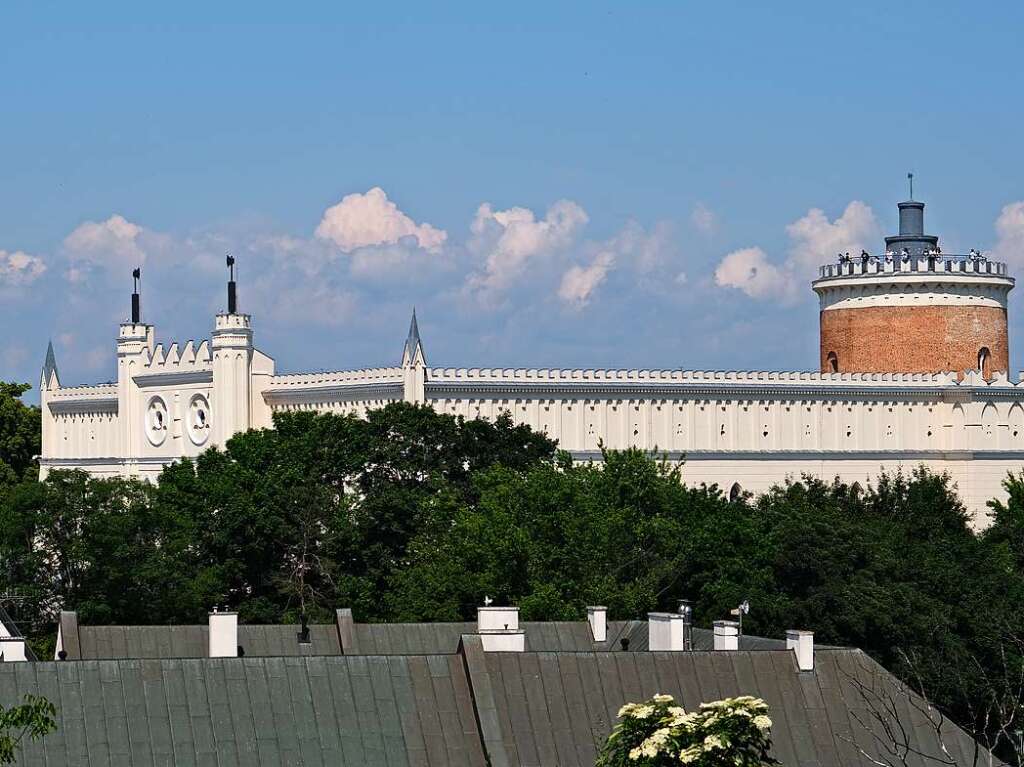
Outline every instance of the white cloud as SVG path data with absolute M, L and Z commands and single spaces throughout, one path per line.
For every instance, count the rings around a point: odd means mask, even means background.
M 579 310 L 588 304 L 593 293 L 605 280 L 609 271 L 615 263 L 615 255 L 607 250 L 598 254 L 589 266 L 584 267 L 577 265 L 572 267 L 564 273 L 558 292 L 559 299 Z
M 791 241 L 788 258 L 781 264 L 772 263 L 760 247 L 747 248 L 730 253 L 720 262 L 715 274 L 716 285 L 740 289 L 752 298 L 778 300 L 786 304 L 797 300 L 803 287 L 814 275 L 818 267 L 834 260 L 836 253 L 849 251 L 854 254 L 869 248 L 872 242 L 880 238 L 880 229 L 871 208 L 861 201 L 850 202 L 838 218 L 831 222 L 821 209 L 813 208 L 804 216 L 785 227 Z
M 482 295 L 498 293 L 508 288 L 526 272 L 530 262 L 563 251 L 573 244 L 579 232 L 589 219 L 583 208 L 571 200 L 559 200 L 551 206 L 543 219 L 537 219 L 532 210 L 518 207 L 496 212 L 488 202 L 480 206 L 471 225 L 474 241 L 471 245 L 475 251 L 487 254 L 483 270 L 471 274 L 467 281 L 467 288 Z
M 621 256 L 620 261 L 641 275 L 648 275 L 659 272 L 667 265 L 674 255 L 671 240 L 671 226 L 666 222 L 660 222 L 648 233 L 638 222 L 630 220 L 622 230 L 603 246 Z
M 1018 201 L 1005 205 L 995 223 L 995 227 L 998 239 L 992 253 L 993 258 L 1014 265 L 1020 265 L 1024 260 L 1024 201 Z
M 84 282 L 95 270 L 112 270 L 122 277 L 120 273 L 145 263 L 149 255 L 166 247 L 169 238 L 152 232 L 118 214 L 114 214 L 104 221 L 99 222 L 89 221 L 82 223 L 65 238 L 63 245 L 69 261 L 66 277 L 72 282 Z
M 792 300 L 797 284 L 792 273 L 771 263 L 766 254 L 760 247 L 751 247 L 731 252 L 722 259 L 715 272 L 715 283 L 720 286 L 739 289 L 752 298 L 776 298 L 785 301 Z
M 46 270 L 46 265 L 42 259 L 28 254 L 22 251 L 9 252 L 4 250 L 0 250 L 0 285 L 21 286 L 28 285 L 40 277 Z
M 355 193 L 347 195 L 337 204 L 326 210 L 315 232 L 318 238 L 331 241 L 346 253 L 369 246 L 392 245 L 406 238 L 413 238 L 420 248 L 433 252 L 439 250 L 447 238 L 447 233 L 426 223 L 417 224 L 391 201 L 380 187 L 374 187 L 364 194 Z
M 698 231 L 705 235 L 709 235 L 715 232 L 717 224 L 717 217 L 713 211 L 702 202 L 698 202 L 695 206 L 691 214 L 691 222 Z
M 870 207 L 857 199 L 849 203 L 841 216 L 834 221 L 830 221 L 822 210 L 814 207 L 803 217 L 787 226 L 786 230 L 793 242 L 790 254 L 789 265 L 796 269 L 812 270 L 835 259 L 836 253 L 849 251 L 856 256 L 863 249 L 870 249 L 871 244 L 881 238 L 880 228 Z

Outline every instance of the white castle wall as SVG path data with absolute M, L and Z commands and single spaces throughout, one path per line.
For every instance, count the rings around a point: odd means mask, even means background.
M 469 418 L 495 419 L 505 411 L 517 422 L 546 433 L 579 460 L 599 459 L 601 446 L 617 449 L 635 447 L 684 462 L 685 481 L 759 492 L 786 478 L 808 474 L 866 484 L 883 469 L 909 469 L 921 465 L 950 473 L 970 511 L 983 516 L 988 499 L 1002 496 L 1001 482 L 1007 472 L 1024 468 L 1024 386 L 999 376 L 987 382 L 976 373 L 902 374 L 648 370 L 471 369 L 427 367 L 418 336 L 400 366 L 276 376 L 272 359 L 254 348 L 247 315 L 223 315 L 217 319 L 216 344 L 156 345 L 152 326 L 123 324 L 118 341 L 118 382 L 90 387 L 62 388 L 55 376 L 43 385 L 43 473 L 52 468 L 82 468 L 98 475 L 156 477 L 164 464 L 220 444 L 240 429 L 269 427 L 274 412 L 303 410 L 364 415 L 393 401 L 426 402 L 439 411 Z M 197 437 L 194 404 L 206 403 L 206 432 Z M 153 435 L 153 403 L 165 409 L 164 429 Z

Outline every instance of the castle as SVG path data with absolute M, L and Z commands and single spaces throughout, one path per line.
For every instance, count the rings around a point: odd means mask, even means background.
M 439 411 L 469 418 L 494 418 L 503 411 L 553 438 L 578 460 L 601 459 L 601 448 L 639 447 L 685 463 L 682 474 L 687 483 L 716 483 L 729 493 L 760 492 L 787 478 L 809 474 L 864 484 L 885 470 L 924 466 L 950 475 L 978 525 L 984 525 L 987 500 L 1004 496 L 1001 481 L 1024 466 L 1024 383 L 1008 380 L 1007 303 L 1014 281 L 1004 266 L 973 252 L 968 256 L 942 255 L 935 236 L 924 234 L 924 203 L 911 200 L 899 204 L 899 234 L 886 238 L 885 255 L 844 257 L 823 267 L 812 285 L 820 300 L 820 372 L 454 368 L 429 367 L 414 313 L 400 363 L 394 367 L 285 375 L 276 375 L 273 359 L 254 347 L 251 317 L 238 311 L 233 273 L 228 284 L 228 310 L 216 316 L 210 342 L 157 344 L 154 326 L 141 321 L 137 289 L 133 295 L 132 318 L 119 326 L 116 383 L 62 387 L 52 347 L 48 349 L 40 384 L 43 419 L 41 471 L 80 468 L 99 476 L 138 476 L 155 479 L 164 465 L 224 443 L 237 431 L 271 426 L 274 412 L 300 410 L 360 413 L 397 401 L 428 404 Z

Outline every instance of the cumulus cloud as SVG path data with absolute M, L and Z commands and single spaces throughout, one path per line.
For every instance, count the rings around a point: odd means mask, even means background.
M 559 298 L 574 308 L 580 309 L 588 304 L 593 293 L 606 279 L 609 271 L 615 263 L 615 257 L 613 253 L 605 251 L 598 254 L 588 266 L 574 266 L 565 272 L 562 278 L 558 292 Z
M 64 248 L 69 260 L 69 267 L 66 276 L 72 282 L 81 282 L 87 279 L 91 273 L 105 269 L 120 271 L 144 264 L 151 253 L 166 246 L 168 238 L 150 231 L 118 214 L 114 214 L 104 221 L 87 221 L 75 228 L 64 240 Z
M 715 272 L 715 281 L 718 286 L 739 289 L 752 298 L 775 298 L 787 301 L 792 299 L 796 285 L 793 274 L 788 271 L 773 264 L 769 261 L 766 253 L 760 247 L 750 247 L 731 252 L 722 259 Z
M 849 251 L 857 255 L 880 237 L 880 228 L 871 208 L 862 202 L 856 200 L 849 203 L 838 218 L 831 222 L 821 209 L 813 208 L 804 216 L 785 227 L 791 243 L 787 259 L 781 263 L 773 263 L 761 248 L 754 247 L 737 250 L 725 256 L 716 269 L 715 280 L 719 286 L 739 289 L 752 298 L 778 300 L 788 304 L 799 298 L 802 287 L 820 265 L 832 261 L 836 253 Z
M 675 273 L 675 250 L 672 245 L 671 228 L 666 222 L 660 222 L 649 231 L 631 219 L 621 230 L 608 240 L 600 243 L 585 243 L 580 250 L 589 258 L 586 264 L 577 264 L 568 268 L 562 275 L 557 296 L 572 308 L 579 310 L 588 305 L 597 290 L 615 269 L 632 273 L 635 285 L 645 289 L 659 291 L 681 275 L 685 282 L 685 274 Z
M 695 206 L 691 214 L 691 223 L 698 231 L 705 235 L 710 235 L 715 231 L 717 224 L 717 218 L 714 212 L 702 202 L 698 202 Z
M 46 270 L 46 265 L 41 258 L 19 251 L 10 252 L 0 249 L 0 285 L 22 286 L 30 284 L 40 277 Z
M 995 223 L 995 227 L 998 239 L 992 253 L 995 259 L 1014 265 L 1018 265 L 1024 262 L 1024 201 L 1016 201 L 1003 207 L 1000 214 Z
M 347 195 L 337 204 L 326 210 L 315 232 L 318 238 L 331 241 L 342 251 L 348 253 L 367 246 L 393 245 L 406 238 L 411 238 L 419 247 L 432 252 L 439 250 L 447 238 L 447 233 L 426 223 L 418 224 L 398 208 L 380 187 L 374 187 L 364 194 L 356 193 Z
M 526 272 L 531 262 L 565 250 L 574 243 L 578 234 L 589 219 L 583 208 L 571 200 L 559 200 L 550 206 L 544 218 L 538 219 L 532 210 L 520 207 L 497 211 L 488 203 L 481 204 L 470 227 L 474 240 L 471 246 L 475 251 L 486 255 L 483 269 L 471 274 L 467 280 L 467 288 L 480 295 L 499 293 L 507 289 Z
M 867 249 L 881 237 L 880 228 L 871 208 L 861 201 L 854 200 L 849 203 L 841 216 L 832 222 L 821 209 L 813 208 L 803 217 L 787 226 L 786 230 L 793 242 L 790 254 L 790 265 L 795 268 L 813 269 L 827 262 L 832 261 L 837 253 L 849 251 L 858 255 L 862 249 Z
M 666 222 L 658 222 L 651 231 L 647 231 L 638 222 L 631 220 L 624 226 L 622 230 L 606 243 L 603 247 L 612 251 L 620 256 L 620 261 L 642 276 L 660 273 L 676 255 L 672 246 L 672 227 Z

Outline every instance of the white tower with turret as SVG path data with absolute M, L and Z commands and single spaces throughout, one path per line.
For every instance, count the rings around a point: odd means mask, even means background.
M 131 319 L 120 324 L 117 342 L 117 387 L 119 434 L 118 454 L 126 458 L 141 455 L 144 430 L 166 428 L 166 423 L 143 424 L 147 415 L 158 419 L 162 416 L 144 413 L 137 395 L 134 380 L 142 371 L 152 354 L 155 342 L 154 325 L 142 323 L 139 288 L 141 270 L 137 268 L 133 273 L 134 284 Z
M 212 336 L 213 376 L 213 386 L 212 403 L 215 445 L 222 446 L 236 433 L 249 429 L 252 423 L 251 400 L 251 371 L 254 349 L 250 315 L 237 312 L 236 284 L 234 277 L 234 258 L 228 255 L 227 264 L 230 270 L 228 286 L 228 307 L 226 312 L 217 315 Z

